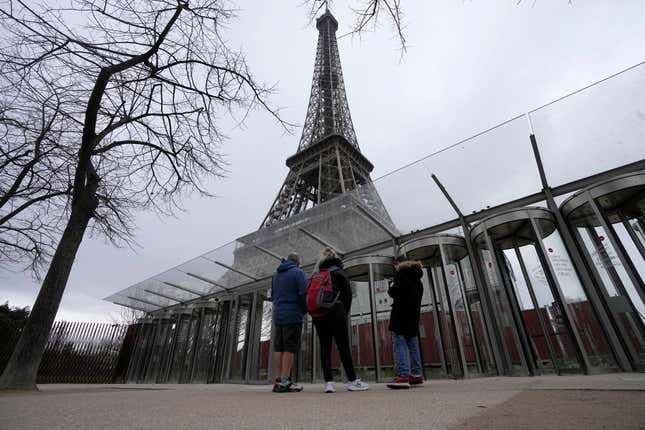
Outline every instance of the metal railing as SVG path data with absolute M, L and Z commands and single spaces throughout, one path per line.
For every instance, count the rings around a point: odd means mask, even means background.
M 39 369 L 37 379 L 37 383 L 109 383 L 122 381 L 127 367 L 135 331 L 134 327 L 122 324 L 74 322 L 56 321 L 52 327 Z M 12 336 L 11 344 L 2 349 L 3 354 L 0 358 L 0 373 L 3 371 L 18 340 L 18 336 Z

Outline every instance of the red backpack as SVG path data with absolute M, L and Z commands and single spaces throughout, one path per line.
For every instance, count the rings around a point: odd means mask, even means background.
M 327 270 L 322 270 L 313 274 L 309 280 L 306 290 L 306 298 L 307 312 L 314 318 L 322 317 L 327 314 L 330 310 L 338 301 L 339 297 L 339 293 L 335 292 L 333 288 L 330 272 Z

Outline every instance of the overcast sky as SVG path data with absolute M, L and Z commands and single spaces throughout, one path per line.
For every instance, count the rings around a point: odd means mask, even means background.
M 566 0 L 511 1 L 403 0 L 410 49 L 400 62 L 397 42 L 386 23 L 377 32 L 364 35 L 362 39 L 346 37 L 338 40 L 349 104 L 360 148 L 375 166 L 374 178 L 402 165 L 639 62 L 645 60 L 645 3 L 641 0 L 600 0 L 574 1 L 571 6 Z M 219 198 L 186 200 L 186 212 L 172 219 L 160 219 L 146 212 L 139 215 L 138 249 L 117 249 L 99 239 L 86 238 L 80 248 L 57 319 L 109 322 L 118 309 L 101 298 L 256 229 L 266 214 L 288 171 L 283 161 L 297 149 L 300 134 L 286 135 L 266 113 L 258 112 L 250 117 L 244 129 L 230 130 L 230 139 L 222 148 L 230 165 L 227 179 L 212 182 L 211 189 Z M 234 45 L 243 47 L 256 78 L 279 85 L 273 103 L 283 107 L 284 119 L 302 124 L 307 108 L 318 30 L 309 25 L 299 0 L 262 2 L 240 1 L 239 19 L 231 23 L 230 38 Z M 0 303 L 9 300 L 12 305 L 31 306 L 40 286 L 26 274 L 0 273 Z M 346 31 L 352 20 L 346 2 L 338 0 L 332 10 L 340 24 L 339 35 Z

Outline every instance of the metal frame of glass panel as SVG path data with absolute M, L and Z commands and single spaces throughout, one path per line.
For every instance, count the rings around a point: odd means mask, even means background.
M 623 354 L 628 357 L 629 364 L 622 363 L 623 370 L 645 370 L 645 171 L 640 171 L 623 175 L 594 184 L 575 193 L 561 204 L 560 209 L 571 229 L 581 252 L 584 256 L 591 273 L 603 305 L 611 319 L 611 327 L 607 327 L 606 331 L 617 335 L 619 341 L 614 343 L 614 348 L 622 348 L 618 355 Z

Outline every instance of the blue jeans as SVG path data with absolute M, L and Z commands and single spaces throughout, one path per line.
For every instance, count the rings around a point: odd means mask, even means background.
M 400 377 L 417 376 L 422 376 L 420 351 L 417 336 L 409 337 L 393 333 L 392 332 L 397 372 Z

